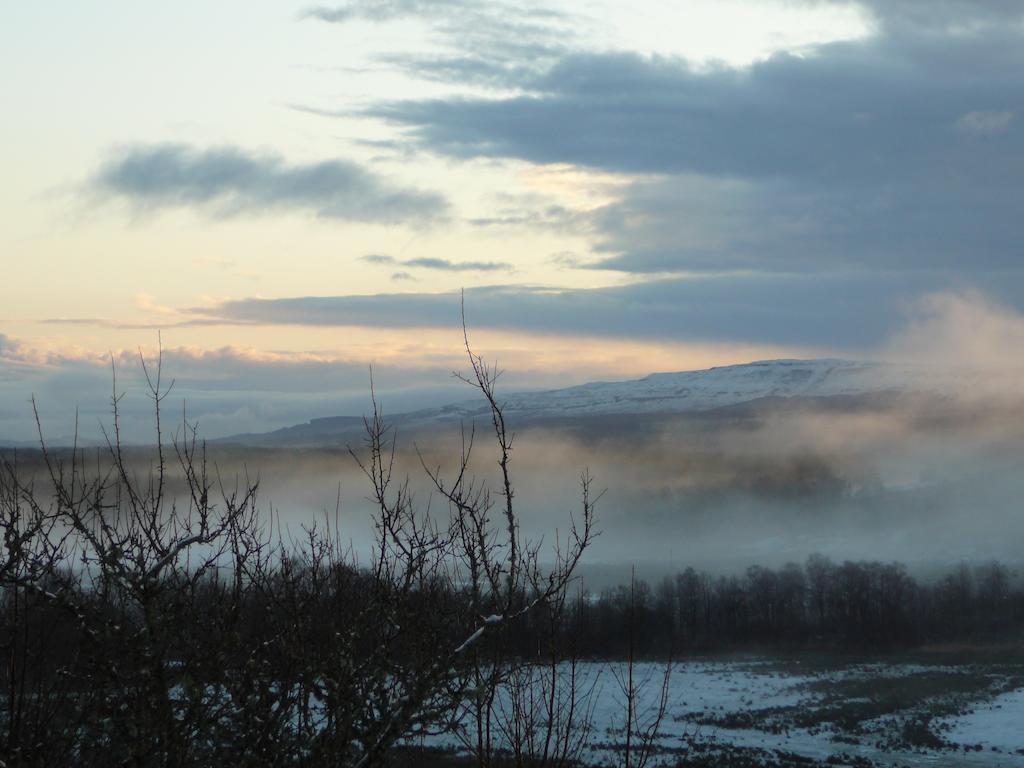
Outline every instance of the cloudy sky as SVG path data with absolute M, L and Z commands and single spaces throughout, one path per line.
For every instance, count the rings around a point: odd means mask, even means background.
M 7 3 L 0 12 L 0 59 L 5 118 L 0 123 L 0 259 L 0 440 L 31 438 L 30 396 L 36 393 L 48 430 L 67 435 L 77 405 L 88 430 L 108 405 L 113 358 L 129 409 L 142 413 L 137 350 L 152 354 L 161 332 L 167 373 L 208 436 L 273 428 L 318 416 L 363 411 L 370 363 L 393 411 L 459 397 L 449 374 L 460 359 L 459 291 L 476 346 L 507 369 L 507 387 L 538 387 L 783 356 L 883 356 L 912 329 L 949 327 L 951 315 L 1018 328 L 1024 293 L 1020 238 L 1024 175 L 1024 8 L 1018 0 L 732 0 L 489 2 L 474 0 L 374 0 L 320 5 L 268 1 L 82 2 Z

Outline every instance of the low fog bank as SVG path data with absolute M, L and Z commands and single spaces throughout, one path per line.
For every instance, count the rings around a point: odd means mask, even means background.
M 736 572 L 752 564 L 776 566 L 820 553 L 835 559 L 899 560 L 920 573 L 941 572 L 960 560 L 1018 562 L 1024 529 L 1024 415 L 1016 405 L 981 409 L 938 399 L 900 397 L 868 407 L 862 402 L 770 403 L 729 416 L 623 419 L 618 427 L 609 421 L 554 430 L 532 429 L 521 434 L 516 456 L 526 526 L 559 525 L 575 499 L 573 481 L 581 467 L 588 467 L 606 491 L 598 510 L 602 533 L 588 559 L 590 569 L 627 575 L 621 564 L 634 562 L 651 575 L 689 565 L 713 572 Z
M 1018 400 L 983 406 L 933 397 L 896 396 L 871 400 L 834 398 L 768 401 L 713 414 L 598 417 L 523 428 L 517 435 L 511 457 L 516 501 L 525 534 L 537 537 L 567 532 L 571 513 L 579 511 L 579 474 L 587 468 L 604 494 L 597 507 L 600 535 L 586 559 L 585 573 L 593 584 L 623 581 L 632 562 L 650 579 L 689 566 L 715 573 L 735 573 L 752 564 L 778 566 L 819 552 L 833 559 L 900 561 L 919 574 L 942 572 L 959 561 L 1019 563 L 1024 531 L 1024 416 Z M 371 536 L 369 484 L 345 447 L 288 451 L 211 445 L 210 464 L 227 486 L 259 477 L 261 507 L 273 524 L 299 537 L 303 526 L 330 519 L 357 553 L 367 552 Z M 450 477 L 456 472 L 462 438 L 457 429 L 446 428 L 396 435 L 395 480 L 408 476 L 419 506 L 446 516 L 446 506 L 432 493 L 423 465 Z M 487 424 L 477 424 L 472 469 L 480 479 L 495 480 L 497 454 Z M 133 449 L 138 472 L 147 472 L 151 456 L 144 449 Z M 39 456 L 22 451 L 20 461 L 29 472 Z M 363 448 L 356 432 L 348 441 L 358 454 Z

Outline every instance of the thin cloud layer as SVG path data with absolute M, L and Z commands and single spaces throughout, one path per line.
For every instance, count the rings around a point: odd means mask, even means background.
M 178 144 L 163 144 L 123 149 L 105 163 L 89 182 L 89 189 L 99 196 L 124 199 L 140 210 L 186 207 L 219 217 L 259 213 L 274 209 L 304 211 L 326 219 L 387 223 L 408 222 L 424 224 L 442 217 L 448 208 L 445 198 L 438 193 L 394 186 L 353 162 L 336 159 L 307 164 L 290 165 L 276 155 L 250 153 L 234 147 L 200 149 Z
M 339 23 L 357 20 L 365 20 L 379 22 L 414 16 L 436 16 L 439 12 L 464 9 L 468 5 L 464 0 L 380 0 L 376 2 L 352 2 L 335 6 L 321 6 L 312 8 L 306 11 L 305 16 L 333 23 Z
M 409 259 L 397 259 L 388 255 L 376 254 L 369 254 L 361 258 L 366 262 L 377 264 L 453 272 L 474 271 L 478 272 L 507 271 L 514 269 L 512 265 L 506 262 L 476 261 L 467 261 L 457 262 L 447 259 L 432 257 L 421 257 Z
M 768 343 L 838 350 L 856 357 L 877 346 L 904 324 L 907 309 L 922 294 L 960 291 L 963 287 L 957 278 L 929 273 L 907 272 L 901 273 L 836 275 L 734 275 L 694 278 L 674 278 L 599 289 L 556 290 L 519 286 L 495 286 L 465 290 L 466 317 L 471 328 L 643 339 Z M 390 294 L 237 300 L 193 311 L 203 321 L 318 326 L 360 326 L 390 328 L 458 327 L 460 298 L 458 293 L 399 293 Z M 1018 273 L 999 273 L 984 288 L 993 297 L 1024 296 L 1024 281 Z
M 411 19 L 426 23 L 445 51 L 426 54 L 411 52 L 385 54 L 380 57 L 381 61 L 415 73 L 419 78 L 443 82 L 499 86 L 509 80 L 537 72 L 537 67 L 565 53 L 587 23 L 581 17 L 555 9 L 549 4 L 494 2 L 483 3 L 473 0 L 354 0 L 340 5 L 314 7 L 304 12 L 303 17 L 336 24 L 359 22 L 382 23 Z

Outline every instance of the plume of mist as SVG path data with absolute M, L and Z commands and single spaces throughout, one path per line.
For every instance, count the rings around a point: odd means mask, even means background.
M 929 294 L 917 300 L 908 309 L 906 326 L 892 336 L 883 349 L 883 357 L 893 361 L 981 369 L 993 372 L 1024 369 L 1024 315 L 1011 307 L 1001 304 L 977 291 Z

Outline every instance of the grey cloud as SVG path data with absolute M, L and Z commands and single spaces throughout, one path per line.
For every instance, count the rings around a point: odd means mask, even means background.
M 456 50 L 452 55 L 405 54 L 390 60 L 416 76 L 493 88 L 501 95 L 378 103 L 367 112 L 405 128 L 409 147 L 457 157 L 515 158 L 540 163 L 570 163 L 613 172 L 662 176 L 635 184 L 617 203 L 566 224 L 595 237 L 593 266 L 638 273 L 703 271 L 879 268 L 976 270 L 1005 268 L 1019 261 L 1017 200 L 1024 196 L 1024 127 L 1015 117 L 1024 98 L 1024 7 L 1016 0 L 865 0 L 861 3 L 879 22 L 872 37 L 818 46 L 803 55 L 780 54 L 746 69 L 694 69 L 681 60 L 622 53 L 581 52 L 586 36 L 534 9 L 532 17 L 460 0 L 352 3 L 334 9 L 333 21 L 413 16 L 429 21 Z M 477 226 L 549 226 L 548 219 L 511 212 L 470 221 Z
M 1004 188 L 958 188 L 954 183 L 940 184 L 938 180 L 920 187 L 910 179 L 863 193 L 839 187 L 815 189 L 786 180 L 754 182 L 690 176 L 671 176 L 636 183 L 624 191 L 620 200 L 593 213 L 592 222 L 597 235 L 594 250 L 600 258 L 586 266 L 640 273 L 651 272 L 743 270 L 821 272 L 838 269 L 899 269 L 960 271 L 966 274 L 1020 267 L 1019 210 L 1016 197 Z
M 1019 201 L 1024 195 L 1024 129 L 1013 116 L 1024 99 L 1024 26 L 992 25 L 968 32 L 889 30 L 868 39 L 821 45 L 805 56 L 780 54 L 746 69 L 697 70 L 678 60 L 621 53 L 568 55 L 523 86 L 525 94 L 506 97 L 417 100 L 378 104 L 369 112 L 403 127 L 416 145 L 450 156 L 513 158 L 539 163 L 569 163 L 614 172 L 652 176 L 625 191 L 622 200 L 592 215 L 600 266 L 634 272 L 745 269 L 919 268 L 992 269 L 1019 263 Z
M 543 5 L 497 1 L 482 3 L 477 0 L 353 0 L 337 6 L 316 6 L 304 12 L 305 17 L 331 23 L 345 23 L 354 21 L 385 22 L 408 18 L 419 18 L 439 25 L 442 30 L 452 32 L 456 30 L 471 31 L 477 26 L 476 33 L 496 38 L 498 32 L 519 32 L 522 38 L 552 37 L 556 34 L 552 25 L 570 23 L 576 17 Z M 512 39 L 508 44 L 517 44 Z
M 447 207 L 445 199 L 437 193 L 393 186 L 349 160 L 331 160 L 308 164 L 290 165 L 277 155 L 248 153 L 233 146 L 201 150 L 184 145 L 163 144 L 122 150 L 104 164 L 88 184 L 97 195 L 126 199 L 143 210 L 173 207 L 189 207 L 219 216 L 227 216 L 276 209 L 307 211 L 324 218 L 388 223 L 403 222 L 425 223 L 443 216 Z
M 631 338 L 653 338 L 684 341 L 735 341 L 861 349 L 884 340 L 901 322 L 905 305 L 923 294 L 967 288 L 959 276 L 939 273 L 902 272 L 816 275 L 735 275 L 664 279 L 608 288 L 560 290 L 503 285 L 465 290 L 466 315 L 470 327 Z M 194 310 L 203 317 L 229 322 L 330 326 L 358 325 L 395 328 L 459 326 L 459 294 L 404 293 L 363 296 L 309 297 L 229 301 L 215 308 Z M 970 285 L 1012 306 L 1024 307 L 1024 277 L 1018 271 L 988 275 Z
M 543 5 L 497 1 L 483 3 L 476 0 L 355 0 L 341 5 L 313 7 L 305 12 L 303 16 L 331 23 L 345 23 L 363 21 L 379 23 L 408 18 L 417 18 L 427 22 L 459 51 L 479 51 L 482 44 L 488 54 L 506 54 L 514 51 L 539 53 L 564 48 L 565 39 L 579 22 L 579 18 Z
M 465 0 L 375 0 L 371 2 L 353 2 L 333 7 L 321 6 L 308 9 L 304 15 L 308 17 L 331 23 L 340 23 L 359 20 L 382 22 L 414 16 L 435 16 L 442 13 L 466 8 L 476 4 Z
M 1022 35 L 1006 33 L 966 38 L 952 45 L 947 37 L 910 39 L 891 46 L 888 38 L 830 44 L 807 58 L 780 54 L 747 70 L 693 70 L 681 61 L 622 53 L 573 55 L 565 58 L 531 83 L 530 94 L 505 98 L 463 98 L 396 102 L 371 108 L 370 113 L 406 127 L 412 137 L 431 149 L 457 156 L 513 157 L 538 162 L 567 162 L 620 172 L 688 173 L 747 178 L 791 178 L 825 183 L 872 184 L 933 167 L 967 172 L 970 179 L 985 180 L 1009 176 L 1000 161 L 1005 152 L 961 141 L 952 128 L 965 112 L 1013 108 L 1024 95 Z
M 865 8 L 885 27 L 902 27 L 920 30 L 924 29 L 957 30 L 970 29 L 979 25 L 1017 21 L 1024 15 L 1024 10 L 1018 0 L 860 0 L 856 4 Z M 822 4 L 822 0 L 811 0 L 812 4 Z
M 536 78 L 541 64 L 558 52 L 545 45 L 534 45 L 530 51 L 527 45 L 520 44 L 515 51 L 506 51 L 500 56 L 475 55 L 471 53 L 462 53 L 458 55 L 389 55 L 381 58 L 384 63 L 393 65 L 420 79 L 444 83 L 458 83 L 496 89 L 506 89 L 517 84 L 530 82 Z
M 181 321 L 145 322 L 126 322 L 110 318 L 92 317 L 56 317 L 39 319 L 39 323 L 47 325 L 65 325 L 90 326 L 122 330 L 143 330 L 157 332 L 164 329 L 182 327 L 194 327 L 214 324 L 213 321 L 197 318 L 193 318 Z
M 513 266 L 504 262 L 489 262 L 479 261 L 457 262 L 439 258 L 415 258 L 400 262 L 406 266 L 447 271 L 487 271 L 510 270 Z
M 552 205 L 530 206 L 528 197 L 524 197 L 522 207 L 506 207 L 499 210 L 492 216 L 467 219 L 467 223 L 479 227 L 519 227 L 542 228 L 558 231 L 568 231 L 587 225 L 586 216 L 560 205 Z
M 534 77 L 541 68 L 566 52 L 574 41 L 585 37 L 588 20 L 538 4 L 465 0 L 356 0 L 341 5 L 315 7 L 304 13 L 306 17 L 332 23 L 349 23 L 355 21 L 381 23 L 413 17 L 427 23 L 437 39 L 445 48 L 444 52 L 391 54 L 381 56 L 382 63 L 393 65 L 418 78 L 437 81 L 500 87 L 514 81 Z
M 491 271 L 512 270 L 512 265 L 505 262 L 475 261 L 455 262 L 447 259 L 431 257 L 423 257 L 401 260 L 387 255 L 375 254 L 369 254 L 361 258 L 365 261 L 376 264 L 395 265 L 411 268 L 417 268 L 456 272 L 461 271 Z

